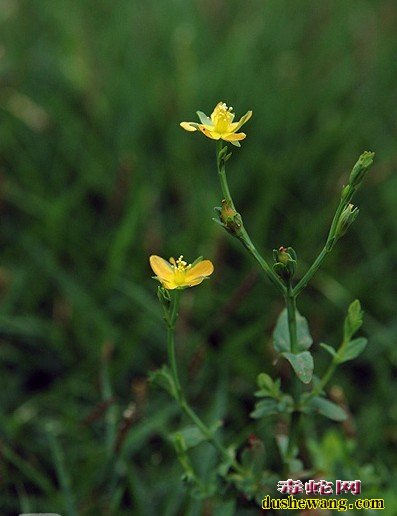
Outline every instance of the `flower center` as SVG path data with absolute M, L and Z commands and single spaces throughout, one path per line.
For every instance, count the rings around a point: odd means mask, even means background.
M 183 285 L 185 282 L 186 271 L 190 269 L 192 265 L 183 260 L 183 255 L 181 255 L 177 260 L 171 259 L 170 261 L 174 270 L 174 279 L 175 283 L 179 285 Z
M 214 124 L 214 130 L 219 133 L 224 133 L 228 132 L 229 127 L 233 120 L 234 116 L 232 107 L 228 108 L 226 104 L 221 102 L 215 108 L 212 116 L 212 120 Z
M 191 267 L 191 264 L 187 264 L 187 262 L 183 260 L 183 255 L 181 255 L 176 261 L 176 268 L 179 270 L 183 270 L 183 271 Z

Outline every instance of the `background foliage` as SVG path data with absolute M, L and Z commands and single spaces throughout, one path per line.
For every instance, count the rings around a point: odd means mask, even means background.
M 147 255 L 184 255 L 191 261 L 201 254 L 214 260 L 216 274 L 202 287 L 185 292 L 178 336 L 179 358 L 190 397 L 205 419 L 225 418 L 224 440 L 245 442 L 253 428 L 245 423 L 252 408 L 256 374 L 262 371 L 287 377 L 288 370 L 273 368 L 270 335 L 282 306 L 268 281 L 259 275 L 249 256 L 211 221 L 213 207 L 221 203 L 212 143 L 205 138 L 183 132 L 178 125 L 180 120 L 194 120 L 196 108 L 209 113 L 220 99 L 234 107 L 238 117 L 251 108 L 255 114 L 246 127 L 248 137 L 229 163 L 229 182 L 254 243 L 270 257 L 273 246 L 292 245 L 298 253 L 300 275 L 321 248 L 339 192 L 360 152 L 366 149 L 376 151 L 376 162 L 356 200 L 362 211 L 352 230 L 339 244 L 300 301 L 299 311 L 310 318 L 320 369 L 328 359 L 319 342 L 336 345 L 341 337 L 343 315 L 349 303 L 358 296 L 366 312 L 364 330 L 370 344 L 359 360 L 342 366 L 333 383 L 336 395 L 346 400 L 352 415 L 348 427 L 319 421 L 322 438 L 312 434 L 320 466 L 340 473 L 341 464 L 364 464 L 379 498 L 381 488 L 392 494 L 396 474 L 397 404 L 395 395 L 397 322 L 396 314 L 397 212 L 396 143 L 397 6 L 393 0 L 321 1 L 155 0 L 62 0 L 0 0 L 0 132 L 1 288 L 0 497 L 1 514 L 35 511 L 88 514 L 220 514 L 226 507 L 190 499 L 167 435 L 180 425 L 176 406 L 164 395 L 147 386 L 146 375 L 165 361 L 165 335 Z M 267 446 L 269 466 L 277 467 L 278 458 L 267 423 L 256 430 Z M 196 464 L 203 474 L 211 468 L 215 455 L 205 445 Z M 241 514 L 256 512 L 247 502 L 239 501 Z M 365 497 L 371 495 L 370 479 L 362 486 Z M 112 446 L 116 434 L 117 454 Z

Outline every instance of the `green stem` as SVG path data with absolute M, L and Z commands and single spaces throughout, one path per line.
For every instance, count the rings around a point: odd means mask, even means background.
M 58 480 L 65 500 L 65 509 L 68 516 L 77 516 L 77 511 L 74 502 L 71 484 L 71 479 L 65 464 L 64 455 L 57 438 L 55 434 L 55 430 L 51 424 L 48 425 L 48 438 L 54 461 Z
M 179 405 L 182 410 L 193 422 L 199 429 L 205 438 L 218 450 L 220 454 L 228 460 L 230 460 L 230 455 L 227 450 L 213 434 L 213 432 L 200 418 L 190 406 L 185 397 L 180 382 L 178 373 L 175 349 L 175 341 L 174 337 L 175 325 L 178 315 L 179 302 L 180 298 L 180 291 L 176 290 L 172 300 L 168 319 L 167 340 L 168 355 L 173 379 L 176 389 L 176 398 Z M 231 462 L 232 467 L 238 472 L 243 474 L 244 470 L 234 458 Z
M 222 163 L 219 157 L 223 147 L 221 140 L 217 141 L 216 154 L 217 167 L 221 186 L 222 192 L 224 199 L 230 203 L 231 207 L 235 208 L 231 195 L 226 176 L 225 167 Z
M 294 295 L 297 297 L 307 285 L 310 280 L 320 267 L 326 256 L 332 249 L 335 240 L 337 227 L 342 213 L 353 197 L 355 190 L 353 186 L 349 185 L 347 191 L 342 196 L 339 204 L 332 221 L 330 230 L 324 247 L 314 262 L 302 278 L 297 284 L 293 290 Z
M 180 297 L 180 290 L 176 289 L 173 296 L 167 319 L 167 348 L 169 361 L 172 375 L 176 389 L 176 394 L 178 403 L 181 404 L 183 398 L 183 394 L 179 379 L 176 357 L 174 337 L 174 330 L 176 321 L 178 316 Z
M 267 262 L 257 250 L 243 224 L 238 235 L 236 235 L 245 247 L 258 263 L 269 279 L 278 290 L 285 296 L 286 288 L 282 281 L 274 272 Z M 217 157 L 216 155 L 218 173 L 220 181 L 223 197 L 229 204 L 231 208 L 237 212 L 230 191 L 228 183 L 224 164 L 219 157 L 221 151 L 224 147 L 220 139 L 217 143 Z
M 299 407 L 301 391 L 301 386 L 299 378 L 293 372 L 292 383 L 292 393 L 295 405 L 294 410 L 291 416 L 287 454 L 287 460 L 292 459 L 294 448 L 298 439 L 301 414 Z M 285 298 L 287 309 L 287 316 L 289 333 L 291 349 L 291 353 L 296 354 L 298 353 L 297 322 L 296 324 L 296 297 L 293 293 L 292 287 L 290 283 L 286 297 Z
M 245 248 L 249 251 L 259 264 L 266 274 L 269 279 L 278 290 L 284 295 L 286 291 L 286 287 L 265 260 L 262 256 L 257 250 L 244 227 L 241 228 L 241 233 L 239 237 L 243 244 Z
M 106 442 L 107 458 L 111 461 L 114 455 L 114 450 L 116 434 L 117 419 L 116 406 L 111 402 L 113 395 L 109 369 L 110 357 L 106 350 L 103 354 L 102 363 L 102 372 L 101 377 L 103 403 L 109 403 L 105 416 L 106 424 Z
M 306 400 L 306 402 L 313 398 L 321 393 L 330 380 L 334 374 L 336 369 L 340 362 L 339 362 L 337 357 L 342 355 L 343 350 L 346 345 L 346 341 L 343 341 L 338 350 L 336 356 L 334 356 L 326 372 L 320 381 L 312 391 Z
M 301 412 L 295 410 L 291 415 L 290 424 L 288 444 L 287 453 L 284 462 L 286 467 L 290 466 L 289 465 L 289 461 L 293 458 L 294 454 L 294 449 L 298 440 L 299 434 L 299 430 L 301 418 Z M 288 476 L 289 471 L 285 472 Z
M 309 399 L 310 399 L 320 394 L 325 387 L 326 385 L 332 377 L 336 369 L 338 364 L 335 360 L 332 360 L 332 361 L 327 370 L 325 374 L 321 380 L 316 386 L 310 394 L 308 398 Z
M 289 337 L 290 335 L 291 352 L 295 355 L 298 351 L 297 326 L 296 321 L 296 297 L 293 293 L 291 287 L 289 287 L 288 292 L 285 298 L 286 302 L 288 319 Z

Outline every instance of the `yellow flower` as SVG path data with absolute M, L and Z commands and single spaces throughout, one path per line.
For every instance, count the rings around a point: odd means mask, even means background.
M 208 260 L 197 259 L 193 264 L 188 264 L 183 259 L 182 254 L 176 261 L 174 258 L 170 258 L 169 262 L 156 255 L 152 255 L 150 258 L 150 264 L 152 269 L 156 275 L 156 278 L 162 283 L 163 287 L 170 290 L 191 287 L 200 284 L 203 280 L 208 278 L 212 273 L 214 269 L 212 262 Z
M 235 116 L 231 107 L 228 108 L 225 103 L 219 102 L 212 113 L 210 118 L 206 116 L 203 112 L 197 111 L 201 124 L 193 122 L 181 122 L 180 126 L 184 129 L 191 132 L 199 130 L 206 136 L 212 139 L 217 140 L 221 139 L 225 141 L 228 141 L 234 145 L 239 147 L 240 145 L 239 141 L 245 139 L 246 135 L 245 133 L 237 133 L 238 129 L 252 117 L 252 111 L 248 111 L 238 122 L 233 122 Z

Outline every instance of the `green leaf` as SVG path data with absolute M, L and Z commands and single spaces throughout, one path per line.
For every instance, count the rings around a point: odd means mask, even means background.
M 207 440 L 206 436 L 200 431 L 200 429 L 195 426 L 190 426 L 185 428 L 171 434 L 171 438 L 175 445 L 181 446 L 181 443 L 183 443 L 183 450 L 185 451 L 198 445 L 203 442 Z
M 314 397 L 311 401 L 310 405 L 315 411 L 324 416 L 332 420 L 340 422 L 347 420 L 347 415 L 344 409 L 332 402 L 322 397 Z
M 198 445 L 203 442 L 208 440 L 209 436 L 204 434 L 197 426 L 191 425 L 175 432 L 171 434 L 171 438 L 174 442 L 174 444 L 182 443 L 185 451 Z M 222 421 L 218 420 L 213 423 L 208 429 L 211 436 L 222 426 Z
M 320 343 L 320 347 L 326 350 L 330 355 L 334 357 L 337 353 L 335 349 L 331 346 L 328 345 L 324 343 Z
M 287 436 L 283 434 L 278 434 L 280 435 L 276 435 L 276 443 L 279 449 L 279 451 L 282 457 L 285 457 L 286 454 L 288 449 L 288 438 Z
M 257 378 L 257 383 L 260 390 L 255 392 L 255 396 L 260 397 L 271 397 L 278 398 L 280 394 L 280 379 L 273 380 L 270 376 L 264 373 L 260 373 Z
M 171 396 L 176 397 L 176 387 L 170 371 L 167 365 L 163 365 L 161 369 L 149 372 L 149 381 L 154 384 L 167 391 Z
M 313 357 L 309 351 L 305 351 L 299 354 L 285 353 L 281 353 L 290 363 L 296 374 L 301 381 L 306 384 L 310 383 L 313 373 L 314 368 Z
M 227 453 L 229 455 L 225 458 L 223 460 L 219 466 L 217 470 L 220 476 L 226 476 L 228 472 L 236 458 L 236 447 L 235 445 L 231 445 L 227 448 Z
M 241 455 L 241 462 L 243 467 L 247 472 L 250 471 L 254 477 L 259 477 L 262 473 L 265 465 L 265 461 L 266 457 L 265 448 L 263 442 L 259 439 L 255 437 L 250 437 L 249 441 L 249 445 L 243 451 Z
M 257 378 L 257 382 L 258 386 L 261 390 L 267 390 L 271 391 L 274 383 L 273 380 L 268 374 L 264 373 L 260 373 Z
M 288 461 L 289 471 L 291 473 L 301 473 L 303 470 L 304 472 L 304 467 L 302 461 L 296 458 L 295 458 Z
M 341 351 L 338 355 L 338 362 L 341 363 L 352 360 L 359 356 L 364 350 L 367 344 L 367 339 L 363 337 L 360 337 L 349 342 Z
M 229 501 L 224 501 L 217 503 L 214 507 L 214 513 L 218 516 L 234 516 L 236 512 L 236 501 L 234 500 L 227 500 Z
M 347 315 L 344 322 L 344 341 L 347 342 L 351 340 L 351 339 L 361 326 L 363 321 L 363 312 L 361 309 L 361 305 L 359 300 L 355 300 L 349 306 Z
M 284 309 L 281 313 L 277 321 L 275 329 L 273 333 L 274 345 L 274 349 L 278 352 L 290 352 L 291 350 L 290 338 L 289 334 L 287 309 Z M 310 334 L 307 320 L 296 310 L 297 337 L 298 343 L 298 351 L 303 351 L 307 350 L 311 347 L 313 340 Z
M 267 416 L 273 415 L 279 412 L 278 408 L 278 404 L 276 400 L 272 399 L 265 399 L 260 401 L 255 404 L 255 408 L 253 412 L 251 412 L 250 416 L 255 419 L 258 419 Z

